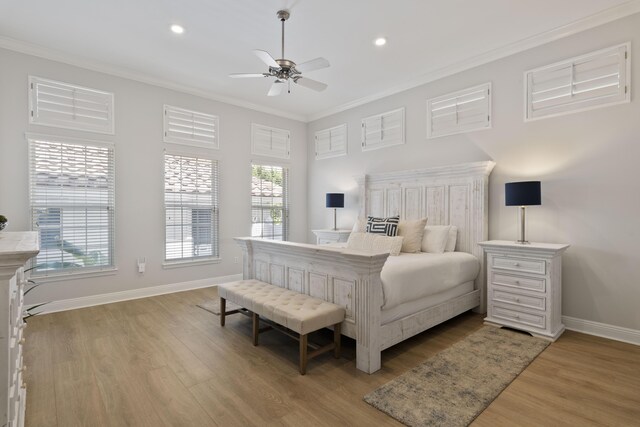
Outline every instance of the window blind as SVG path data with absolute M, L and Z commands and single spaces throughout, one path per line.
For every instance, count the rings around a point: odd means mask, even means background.
M 430 138 L 491 128 L 491 82 L 465 89 L 438 97 L 427 100 L 427 137 Z
M 218 165 L 216 161 L 198 157 L 165 153 L 165 261 L 195 260 L 205 258 L 219 258 L 218 228 Z
M 290 159 L 290 132 L 287 130 L 270 127 L 254 123 L 252 126 L 252 154 L 257 155 L 286 159 Z
M 525 120 L 529 120 L 591 109 L 630 101 L 630 44 L 626 43 L 532 70 L 525 73 L 526 106 L 525 115 Z
M 32 228 L 40 234 L 41 250 L 33 262 L 35 276 L 56 273 L 108 269 L 114 267 L 114 152 L 112 147 L 90 143 L 61 141 L 54 138 L 38 138 L 29 139 L 30 153 L 30 199 Z
M 324 159 L 326 158 L 342 156 L 347 154 L 347 124 L 343 124 L 338 126 L 316 132 L 315 139 L 316 159 Z
M 362 129 L 362 150 L 364 151 L 382 148 L 400 144 L 404 144 L 405 140 L 404 121 L 405 123 L 405 109 L 401 108 L 392 111 L 364 118 L 361 125 Z
M 284 167 L 252 164 L 252 173 L 251 201 L 252 205 L 252 226 L 251 233 L 252 237 L 257 237 L 278 240 L 288 240 L 289 224 L 288 170 Z
M 191 145 L 206 148 L 219 148 L 219 118 L 214 115 L 184 109 L 167 105 L 164 105 L 164 142 Z
M 30 76 L 29 80 L 30 102 L 30 123 L 86 131 L 110 134 L 114 134 L 114 97 L 112 93 L 51 80 Z

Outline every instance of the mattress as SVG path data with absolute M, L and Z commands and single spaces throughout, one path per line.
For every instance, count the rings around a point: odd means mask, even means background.
M 381 277 L 383 292 L 383 302 L 382 309 L 386 310 L 433 295 L 439 294 L 462 284 L 475 280 L 480 270 L 480 262 L 475 256 L 464 252 L 446 252 L 442 254 L 424 253 L 402 253 L 398 256 L 390 256 L 385 263 L 381 272 Z

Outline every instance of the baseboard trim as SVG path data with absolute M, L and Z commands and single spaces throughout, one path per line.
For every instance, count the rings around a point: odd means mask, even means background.
M 149 297 L 166 294 L 191 290 L 214 286 L 218 284 L 242 279 L 242 274 L 234 274 L 236 275 L 221 276 L 212 278 L 155 286 L 116 292 L 69 299 L 53 301 L 41 307 L 41 311 L 37 311 L 37 314 L 46 314 L 112 303 Z M 38 304 L 32 304 L 30 305 L 25 305 L 26 310 Z
M 597 322 L 566 316 L 561 316 L 566 329 L 587 334 L 637 345 L 640 345 L 640 330 L 631 329 Z

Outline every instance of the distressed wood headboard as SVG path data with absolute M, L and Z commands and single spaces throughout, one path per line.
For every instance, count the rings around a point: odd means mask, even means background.
M 401 219 L 417 219 L 427 217 L 429 225 L 454 225 L 458 227 L 456 251 L 472 253 L 481 261 L 482 269 L 476 281 L 476 288 L 482 290 L 482 294 L 480 311 L 485 311 L 485 278 L 483 250 L 477 243 L 488 239 L 488 186 L 489 176 L 496 163 L 491 161 L 486 161 L 423 169 L 363 175 L 356 177 L 359 188 L 359 217 L 374 216 L 389 216 L 400 215 Z

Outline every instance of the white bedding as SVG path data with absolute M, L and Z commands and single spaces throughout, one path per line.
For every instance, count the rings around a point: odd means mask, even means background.
M 475 256 L 464 252 L 446 252 L 441 254 L 429 253 L 402 253 L 398 256 L 389 256 L 382 270 L 381 276 L 383 291 L 383 310 L 388 310 L 403 304 L 446 291 L 459 285 L 474 280 L 480 271 L 480 262 Z

